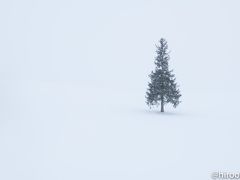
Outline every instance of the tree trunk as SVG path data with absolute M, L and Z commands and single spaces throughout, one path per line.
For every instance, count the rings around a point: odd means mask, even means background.
M 164 104 L 163 97 L 161 97 L 161 112 L 164 112 Z

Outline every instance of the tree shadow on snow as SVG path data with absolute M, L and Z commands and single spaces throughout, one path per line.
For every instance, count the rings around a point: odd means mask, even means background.
M 155 114 L 153 115 L 166 116 L 185 116 L 188 115 L 182 112 L 178 112 L 170 111 L 160 112 L 159 110 L 143 109 L 138 109 L 137 111 L 141 113 L 152 115 Z

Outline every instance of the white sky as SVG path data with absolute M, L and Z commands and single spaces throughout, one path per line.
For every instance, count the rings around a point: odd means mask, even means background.
M 11 1 L 1 1 L 0 6 L 1 29 L 0 34 L 1 39 L 0 44 L 1 51 L 0 56 L 0 71 L 2 75 L 1 79 L 6 81 L 8 77 L 36 80 L 68 80 L 93 81 L 101 86 L 108 85 L 110 76 L 113 78 L 110 83 L 139 87 L 146 87 L 147 75 L 152 67 L 155 54 L 155 44 L 162 36 L 168 40 L 172 59 L 171 64 L 181 84 L 187 89 L 195 87 L 212 88 L 212 82 L 216 83 L 216 87 L 222 87 L 222 81 L 228 83 L 237 76 L 238 58 L 238 47 L 240 38 L 239 31 L 239 0 L 223 1 L 149 1 L 76 1 L 72 0 L 66 1 L 44 1 L 19 1 L 13 0 Z M 131 84 L 134 80 L 135 85 Z

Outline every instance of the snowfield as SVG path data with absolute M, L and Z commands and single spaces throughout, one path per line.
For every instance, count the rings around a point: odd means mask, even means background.
M 239 172 L 240 152 L 239 138 L 240 116 L 239 111 L 240 91 L 239 78 L 239 52 L 239 1 L 206 1 L 195 3 L 186 0 L 184 5 L 177 1 L 173 3 L 160 1 L 125 1 L 113 2 L 105 0 L 101 2 L 94 1 L 27 1 L 19 2 L 14 0 L 10 2 L 0 2 L 1 23 L 0 40 L 0 179 L 5 180 L 150 180 L 170 179 L 195 180 L 211 179 L 211 172 Z M 165 107 L 166 113 L 160 113 L 160 108 L 149 109 L 145 103 L 145 93 L 147 88 L 148 76 L 154 67 L 155 43 L 164 36 L 168 41 L 171 50 L 170 68 L 174 69 L 174 73 L 182 95 L 181 104 L 175 109 L 169 105 Z

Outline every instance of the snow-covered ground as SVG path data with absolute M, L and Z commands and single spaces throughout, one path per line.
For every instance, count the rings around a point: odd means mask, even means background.
M 0 136 L 0 179 L 7 180 L 80 180 L 116 180 L 144 180 L 175 179 L 194 180 L 211 179 L 211 173 L 217 171 L 239 172 L 240 153 L 239 137 L 240 117 L 239 112 L 240 92 L 239 77 L 239 44 L 240 40 L 239 9 L 240 3 L 236 1 L 203 1 L 199 2 L 183 1 L 121 1 L 115 2 L 106 0 L 102 1 L 46 1 L 20 1 L 14 0 L 0 3 Z M 145 92 L 147 87 L 148 75 L 154 67 L 155 44 L 162 36 L 168 40 L 171 53 L 170 67 L 173 68 L 183 96 L 182 102 L 177 109 L 167 106 L 164 114 L 157 109 L 150 110 L 145 103 Z

